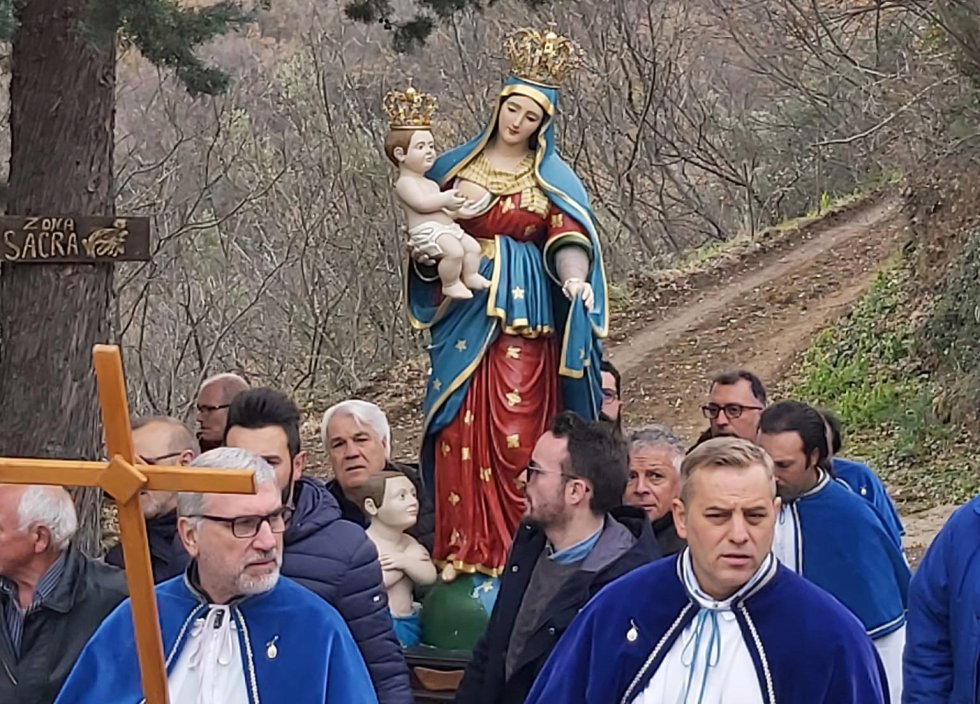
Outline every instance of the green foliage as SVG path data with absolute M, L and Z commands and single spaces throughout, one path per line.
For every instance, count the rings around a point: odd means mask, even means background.
M 416 0 L 412 17 L 407 20 L 393 19 L 394 9 L 391 0 L 348 0 L 343 8 L 348 19 L 368 24 L 379 23 L 391 32 L 394 50 L 404 53 L 421 48 L 437 25 L 466 10 L 475 10 L 480 11 L 494 4 L 497 0 Z M 538 7 L 549 4 L 552 0 L 523 0 L 529 7 Z M 404 11 L 399 4 L 399 14 Z
M 906 275 L 902 268 L 890 267 L 879 275 L 865 298 L 839 326 L 824 331 L 804 359 L 804 379 L 797 391 L 809 402 L 833 406 L 847 426 L 859 430 L 870 430 L 883 423 L 895 422 L 904 412 L 902 401 L 914 393 L 915 380 L 900 368 L 909 355 L 913 341 L 912 330 L 895 320 Z
M 0 0 L 0 41 L 11 41 L 15 27 L 14 12 L 14 0 Z
M 826 192 L 821 193 L 820 208 L 820 214 L 826 213 L 830 209 L 831 203 L 831 196 Z
M 944 281 L 931 315 L 923 327 L 921 338 L 921 352 L 939 374 L 950 382 L 946 399 L 947 410 L 957 421 L 980 418 L 980 229 L 969 236 L 951 271 Z
M 959 425 L 942 423 L 933 414 L 934 380 L 917 365 L 918 332 L 909 314 L 915 302 L 910 267 L 904 258 L 897 258 L 879 274 L 866 296 L 836 327 L 824 331 L 804 357 L 800 378 L 791 394 L 815 405 L 829 407 L 838 413 L 848 434 L 846 454 L 871 460 L 877 470 L 900 489 L 899 500 L 927 503 L 963 502 L 980 488 L 971 452 L 966 446 L 966 434 Z
M 224 0 L 215 4 L 197 8 L 184 8 L 175 0 L 93 0 L 90 10 L 88 29 L 92 39 L 103 44 L 120 39 L 137 47 L 144 56 L 157 65 L 173 69 L 192 95 L 221 93 L 227 86 L 230 77 L 222 70 L 205 64 L 195 53 L 202 44 L 254 20 L 254 9 L 247 9 L 238 0 Z
M 217 67 L 205 64 L 195 53 L 202 44 L 253 21 L 257 10 L 268 7 L 270 0 L 257 0 L 251 8 L 246 8 L 241 0 L 223 0 L 215 4 L 197 8 L 183 8 L 177 0 L 92 0 L 87 23 L 84 29 L 90 40 L 101 46 L 108 46 L 117 40 L 136 46 L 142 54 L 156 65 L 173 69 L 191 95 L 218 94 L 226 90 L 229 80 L 227 73 Z M 0 41 L 11 41 L 17 26 L 15 7 L 17 0 L 0 0 Z

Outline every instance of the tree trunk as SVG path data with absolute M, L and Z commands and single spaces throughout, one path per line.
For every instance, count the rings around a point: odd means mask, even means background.
M 27 0 L 16 3 L 19 23 L 13 39 L 10 93 L 11 150 L 7 207 L 10 215 L 114 215 L 113 179 L 115 48 L 97 49 L 80 33 L 89 0 Z M 0 455 L 97 459 L 102 455 L 102 437 L 91 355 L 93 345 L 110 341 L 109 306 L 112 281 L 112 264 L 77 265 L 1 263 L 0 268 Z M 78 494 L 79 544 L 89 554 L 99 553 L 100 491 L 90 490 Z

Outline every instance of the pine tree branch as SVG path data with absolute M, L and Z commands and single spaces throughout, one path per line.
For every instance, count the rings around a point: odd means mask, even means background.
M 8 42 L 12 40 L 16 23 L 14 15 L 14 0 L 0 0 L 0 41 L 4 42 Z
M 115 41 L 117 37 L 122 41 L 134 45 L 148 59 L 156 65 L 173 69 L 191 95 L 221 93 L 227 88 L 229 77 L 226 72 L 215 66 L 206 65 L 195 53 L 201 45 L 225 33 L 241 28 L 254 20 L 256 8 L 267 6 L 267 0 L 252 8 L 246 8 L 240 0 L 225 0 L 213 5 L 197 8 L 183 8 L 174 0 L 93 0 L 88 23 L 93 39 L 100 42 Z
M 380 23 L 392 33 L 392 45 L 398 52 L 408 52 L 422 47 L 437 25 L 466 10 L 472 9 L 480 11 L 494 4 L 498 0 L 415 0 L 415 12 L 411 19 L 401 20 L 393 18 L 393 8 L 390 0 L 348 0 L 344 6 L 345 15 L 350 19 L 367 24 Z M 549 4 L 553 0 L 523 0 L 529 7 L 536 8 Z

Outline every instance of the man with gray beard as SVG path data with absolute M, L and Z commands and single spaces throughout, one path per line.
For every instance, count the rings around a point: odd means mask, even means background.
M 292 510 L 283 506 L 272 467 L 262 459 L 240 448 L 221 448 L 202 454 L 191 466 L 215 469 L 249 469 L 255 472 L 256 494 L 248 495 L 180 493 L 177 500 L 179 536 L 192 561 L 185 573 L 156 587 L 164 649 L 167 655 L 169 698 L 176 704 L 245 704 L 262 701 L 296 704 L 376 704 L 376 698 L 366 666 L 342 618 L 329 604 L 304 588 L 280 576 L 282 537 Z M 84 650 L 55 704 L 87 704 L 141 701 L 142 693 L 129 600 L 104 621 Z

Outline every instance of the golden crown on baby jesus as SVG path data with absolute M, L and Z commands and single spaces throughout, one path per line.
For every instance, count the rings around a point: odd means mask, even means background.
M 531 28 L 522 28 L 515 31 L 505 41 L 504 48 L 510 63 L 512 75 L 526 81 L 550 87 L 558 87 L 568 79 L 583 63 L 584 53 L 578 44 L 572 40 L 557 34 L 552 25 L 544 32 Z
M 384 97 L 384 106 L 387 113 L 390 129 L 430 129 L 435 113 L 438 109 L 438 102 L 435 96 L 417 90 L 410 82 L 406 90 L 392 90 Z

